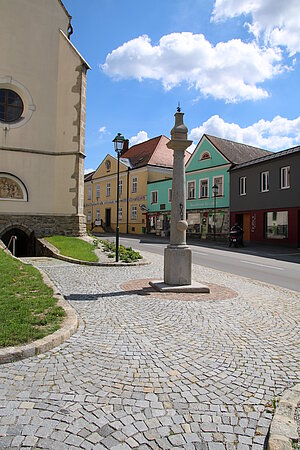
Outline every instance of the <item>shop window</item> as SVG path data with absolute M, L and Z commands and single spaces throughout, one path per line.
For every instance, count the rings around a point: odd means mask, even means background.
M 172 201 L 172 190 L 170 187 L 168 190 L 168 202 L 171 203 Z
M 200 182 L 199 190 L 200 194 L 200 198 L 208 198 L 209 196 L 209 180 L 207 179 L 201 179 Z
M 100 186 L 98 183 L 96 186 L 96 198 L 99 198 L 100 196 Z
M 268 239 L 284 239 L 288 237 L 288 211 L 274 211 L 270 212 L 265 212 L 265 237 Z
M 246 177 L 240 177 L 239 180 L 239 195 L 241 196 L 246 195 Z
M 214 195 L 217 197 L 220 197 L 224 195 L 223 188 L 224 183 L 223 182 L 223 176 L 219 176 L 217 177 L 213 177 L 213 186 L 217 186 L 217 188 Z
M 138 187 L 138 178 L 136 177 L 132 177 L 131 184 L 131 189 L 132 187 L 131 192 L 133 193 L 137 193 Z
M 282 167 L 280 170 L 280 187 L 281 189 L 285 189 L 290 188 L 290 166 L 286 166 L 288 167 Z
M 151 191 L 151 204 L 157 204 L 158 202 L 158 191 Z
M 106 197 L 110 197 L 111 193 L 111 184 L 112 183 L 108 182 L 106 184 Z
M 260 174 L 261 175 L 260 188 L 261 192 L 268 192 L 269 190 L 269 171 L 265 171 Z
M 217 212 L 216 214 L 210 213 L 209 212 L 208 221 L 208 233 L 213 234 L 214 232 L 214 225 L 217 232 L 215 233 L 220 234 L 224 233 L 225 227 L 225 213 L 223 212 Z
M 131 206 L 131 220 L 137 220 L 137 206 Z
M 194 181 L 188 181 L 187 186 L 188 195 L 188 199 L 195 199 L 195 190 L 196 182 Z

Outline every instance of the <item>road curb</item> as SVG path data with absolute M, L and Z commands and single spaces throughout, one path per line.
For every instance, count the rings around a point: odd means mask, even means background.
M 93 262 L 74 259 L 61 254 L 57 251 L 56 247 L 51 244 L 43 238 L 39 238 L 41 239 L 37 239 L 40 245 L 41 253 L 42 251 L 43 256 L 52 257 L 63 261 L 81 265 L 91 266 L 106 267 L 118 267 L 139 266 L 148 265 L 152 263 L 147 260 L 143 259 L 136 262 L 126 263 L 121 261 L 117 262 Z
M 276 411 L 271 424 L 268 446 L 268 450 L 293 450 L 293 443 L 298 442 L 298 435 L 297 424 L 294 418 L 295 416 L 295 411 L 300 401 L 300 382 L 290 389 L 286 390 L 280 399 L 279 404 L 276 409 Z
M 61 294 L 57 292 L 57 288 L 47 275 L 40 268 L 39 270 L 42 276 L 44 283 L 48 286 L 53 289 L 53 297 L 58 299 L 57 305 L 62 307 L 66 314 L 66 316 L 60 329 L 56 331 L 52 334 L 28 344 L 0 349 L 0 364 L 10 363 L 17 361 L 43 353 L 44 353 L 61 344 L 71 337 L 77 330 L 79 323 L 77 315 L 72 307 Z

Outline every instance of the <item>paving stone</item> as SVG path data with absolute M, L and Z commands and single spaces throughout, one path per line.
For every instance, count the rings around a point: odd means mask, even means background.
M 159 280 L 162 276 L 163 259 L 158 255 L 147 254 L 147 259 L 152 260 L 152 266 L 101 268 L 76 265 L 38 258 L 34 263 L 43 269 L 54 281 L 58 289 L 77 310 L 81 321 L 79 329 L 68 341 L 44 354 L 8 364 L 0 374 L 0 431 L 2 448 L 21 447 L 26 438 L 35 438 L 39 448 L 67 449 L 81 447 L 87 450 L 100 450 L 114 448 L 176 448 L 208 450 L 261 450 L 271 419 L 265 410 L 265 404 L 299 379 L 299 368 L 296 364 L 298 337 L 296 333 L 299 293 L 268 285 L 198 266 L 193 266 L 193 279 L 210 284 L 214 297 L 207 301 L 207 297 L 198 298 L 189 294 L 163 296 L 157 293 L 138 291 L 134 285 L 146 286 L 148 277 Z M 228 295 L 229 290 L 237 291 L 236 297 Z

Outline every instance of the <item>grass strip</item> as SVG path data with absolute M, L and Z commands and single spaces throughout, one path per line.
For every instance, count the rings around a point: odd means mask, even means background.
M 59 328 L 63 320 L 65 313 L 64 309 L 56 305 L 58 300 L 53 297 L 53 290 L 45 284 L 39 271 L 34 267 L 24 264 L 8 255 L 2 250 L 0 250 L 0 347 L 10 346 L 27 343 L 34 340 L 39 339 L 51 334 Z
M 87 242 L 79 238 L 73 237 L 55 235 L 50 237 L 46 237 L 45 239 L 59 250 L 62 255 L 70 257 L 79 260 L 93 262 L 97 262 L 98 258 L 94 251 L 96 247 L 96 245 Z

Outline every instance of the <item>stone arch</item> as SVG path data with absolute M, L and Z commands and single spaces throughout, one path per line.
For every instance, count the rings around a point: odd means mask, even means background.
M 10 173 L 4 172 L 0 172 L 0 200 L 9 201 L 19 201 L 28 202 L 28 192 L 26 187 L 22 180 L 16 176 Z
M 7 226 L 0 230 L 0 238 L 7 247 L 10 244 L 12 235 L 17 237 L 15 244 L 15 256 L 20 257 L 31 256 L 35 256 L 36 252 L 36 242 L 35 235 L 34 231 L 19 223 L 15 223 Z M 9 249 L 12 253 L 12 245 L 10 245 Z

